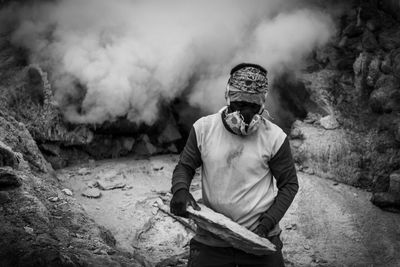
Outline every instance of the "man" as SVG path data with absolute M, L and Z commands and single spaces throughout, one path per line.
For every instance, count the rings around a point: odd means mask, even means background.
M 190 243 L 190 256 L 188 267 L 205 266 L 284 266 L 281 249 L 282 243 L 279 237 L 281 230 L 278 223 L 286 212 L 298 190 L 298 181 L 287 136 L 280 128 L 262 116 L 268 89 L 267 71 L 257 64 L 242 63 L 232 69 L 225 94 L 228 106 L 215 114 L 201 118 L 194 123 L 179 161 L 173 173 L 172 182 L 172 191 L 173 195 L 170 206 L 171 212 L 179 216 L 187 216 L 186 207 L 191 204 L 196 210 L 200 208 L 188 190 L 196 168 L 202 167 L 201 177 L 202 181 L 202 198 L 205 205 L 261 236 L 267 238 L 277 246 L 277 252 L 266 256 L 252 255 L 232 247 L 223 240 L 200 227 Z M 274 187 L 273 177 L 277 181 Z

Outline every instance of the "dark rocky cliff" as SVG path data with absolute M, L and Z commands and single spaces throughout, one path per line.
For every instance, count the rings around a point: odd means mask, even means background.
M 306 119 L 295 122 L 291 135 L 296 158 L 302 170 L 345 183 L 366 188 L 375 192 L 383 192 L 390 191 L 390 184 L 396 183 L 400 167 L 400 78 L 399 73 L 400 25 L 397 17 L 391 15 L 398 9 L 398 1 L 361 1 L 356 3 L 337 19 L 338 33 L 330 44 L 316 51 L 308 69 L 304 71 L 301 77 L 313 102 L 318 104 L 320 110 L 315 112 L 315 107 L 305 104 L 305 109 L 311 111 Z M 386 206 L 399 206 L 393 194 L 384 194 L 389 202 L 382 203 L 374 198 L 376 204 Z M 377 194 L 379 200 L 382 194 Z

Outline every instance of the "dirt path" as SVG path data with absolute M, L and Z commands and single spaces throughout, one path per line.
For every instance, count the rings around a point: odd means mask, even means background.
M 370 193 L 341 184 L 335 185 L 333 181 L 321 179 L 317 177 L 299 173 L 300 184 L 301 188 L 294 202 L 281 223 L 283 230 L 284 253 L 288 266 L 400 266 L 400 215 L 382 211 L 369 203 Z M 188 241 L 193 234 L 169 216 L 159 211 L 153 204 L 158 201 L 168 202 L 171 174 L 177 161 L 177 156 L 159 156 L 144 160 L 124 159 L 98 162 L 88 165 L 77 166 L 59 171 L 59 177 L 65 187 L 72 190 L 75 198 L 79 201 L 90 216 L 100 224 L 111 230 L 117 240 L 117 245 L 123 249 L 143 253 L 153 264 L 168 259 L 175 265 L 185 265 L 188 248 Z M 81 193 L 95 182 L 105 180 L 122 182 L 126 184 L 124 188 L 104 191 L 99 199 L 84 198 Z M 198 175 L 192 185 L 195 197 L 201 196 Z M 178 260 L 172 257 L 179 254 Z
M 284 253 L 294 266 L 308 266 L 312 265 L 323 266 L 400 266 L 400 214 L 395 214 L 383 211 L 371 204 L 370 199 L 371 193 L 342 184 L 337 185 L 332 181 L 300 173 L 299 176 L 301 188 L 295 200 L 282 221 L 283 231 L 282 235 L 285 247 Z M 296 224 L 296 230 L 288 229 L 292 224 Z

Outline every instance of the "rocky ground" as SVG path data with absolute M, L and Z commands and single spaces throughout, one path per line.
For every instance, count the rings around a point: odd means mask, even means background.
M 167 155 L 138 160 L 132 159 L 107 160 L 64 169 L 57 172 L 63 188 L 70 189 L 73 193 L 71 198 L 82 204 L 85 211 L 98 223 L 111 231 L 115 237 L 117 246 L 129 251 L 137 251 L 149 261 L 158 266 L 181 266 L 186 263 L 188 256 L 188 241 L 193 235 L 190 229 L 157 208 L 157 202 L 168 203 L 171 196 L 169 193 L 171 173 L 177 161 L 177 156 Z M 281 223 L 283 229 L 282 236 L 287 266 L 399 266 L 400 258 L 397 252 L 400 248 L 400 214 L 382 211 L 370 202 L 371 193 L 336 182 L 299 172 L 300 190 L 294 202 Z M 97 198 L 89 198 L 83 195 L 88 188 L 97 188 L 106 181 L 113 189 L 105 190 L 99 189 L 101 196 Z M 198 200 L 201 196 L 199 175 L 193 181 L 191 191 Z
M 168 203 L 171 172 L 177 159 L 176 153 L 182 148 L 191 124 L 202 113 L 189 105 L 185 99 L 178 99 L 162 108 L 159 121 L 153 127 L 136 125 L 124 118 L 98 125 L 77 125 L 65 122 L 60 107 L 55 103 L 51 83 L 51 70 L 44 70 L 29 59 L 25 50 L 12 45 L 11 37 L 12 25 L 0 23 L 0 235 L 0 266 L 153 266 L 184 265 L 187 259 L 188 241 L 193 232 L 165 212 L 159 211 L 154 203 Z M 399 214 L 384 211 L 372 205 L 370 200 L 385 210 L 396 212 L 400 211 L 400 76 L 400 24 L 398 14 L 400 6 L 393 1 L 353 1 L 337 18 L 337 34 L 329 44 L 314 51 L 307 60 L 307 64 L 298 75 L 283 74 L 274 81 L 270 99 L 280 98 L 286 112 L 270 110 L 277 123 L 289 133 L 301 183 L 301 189 L 293 205 L 282 222 L 283 228 L 284 253 L 288 266 L 399 266 L 400 262 L 396 252 L 400 250 Z M 192 187 L 193 193 L 199 198 L 200 187 L 198 175 Z M 163 153 L 167 156 L 153 156 Z M 10 1 L 0 1 L 2 5 Z
M 97 162 L 91 165 L 76 166 L 58 171 L 57 175 L 63 186 L 73 192 L 73 196 L 83 207 L 94 220 L 111 231 L 117 240 L 117 246 L 130 251 L 136 250 L 147 255 L 148 259 L 155 263 L 167 258 L 184 252 L 184 241 L 187 241 L 191 233 L 179 224 L 174 224 L 174 219 L 160 212 L 156 205 L 158 201 L 167 200 L 171 197 L 169 192 L 171 183 L 170 179 L 173 168 L 177 161 L 177 156 L 163 156 L 149 159 L 136 160 L 132 159 L 109 160 Z M 96 190 L 100 194 L 88 196 L 86 190 Z M 109 187 L 101 187 L 105 182 Z

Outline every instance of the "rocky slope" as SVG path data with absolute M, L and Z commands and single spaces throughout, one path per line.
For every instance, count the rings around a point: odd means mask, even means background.
M 318 108 L 305 104 L 305 109 L 309 111 L 306 119 L 294 123 L 291 134 L 292 144 L 297 162 L 304 171 L 352 185 L 359 186 L 377 192 L 389 192 L 390 179 L 395 184 L 400 167 L 400 75 L 400 63 L 398 54 L 400 50 L 400 22 L 386 12 L 385 1 L 379 4 L 375 1 L 364 1 L 355 5 L 337 19 L 338 33 L 329 45 L 317 50 L 299 79 L 303 81 L 307 91 Z M 400 207 L 393 193 L 383 193 L 387 201 L 381 202 L 379 197 L 373 199 L 376 204 L 385 206 Z
M 138 255 L 117 250 L 115 246 L 115 240 L 112 234 L 106 229 L 97 225 L 86 213 L 74 198 L 70 197 L 68 193 L 60 191 L 60 185 L 50 165 L 44 159 L 31 135 L 24 125 L 11 117 L 1 113 L 0 120 L 0 220 L 1 227 L 0 254 L 0 266 L 146 266 L 147 262 Z

